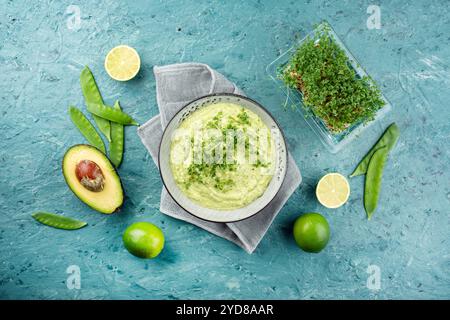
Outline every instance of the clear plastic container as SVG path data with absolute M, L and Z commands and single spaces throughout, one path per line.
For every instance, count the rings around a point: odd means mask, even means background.
M 328 150 L 332 153 L 336 153 L 353 140 L 364 130 L 372 124 L 386 115 L 392 108 L 390 103 L 385 96 L 381 94 L 382 99 L 384 100 L 385 104 L 382 108 L 378 110 L 373 120 L 365 123 L 364 120 L 352 125 L 344 131 L 337 134 L 332 132 L 326 127 L 325 123 L 310 110 L 303 105 L 301 91 L 287 87 L 279 77 L 280 72 L 289 62 L 291 58 L 297 49 L 308 37 L 312 38 L 317 31 L 321 31 L 326 26 L 329 30 L 329 34 L 334 41 L 343 49 L 349 60 L 350 64 L 359 77 L 367 76 L 366 72 L 340 39 L 328 22 L 324 21 L 317 28 L 281 55 L 267 66 L 267 71 L 271 78 L 276 82 L 277 86 L 284 91 L 290 104 L 295 106 L 302 114 L 306 122 L 317 135 Z

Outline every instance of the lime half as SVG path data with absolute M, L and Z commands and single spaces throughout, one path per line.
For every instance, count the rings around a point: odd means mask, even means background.
M 341 206 L 346 203 L 349 197 L 350 193 L 350 187 L 348 182 L 346 178 L 342 175 L 338 173 L 329 173 L 321 178 L 316 188 L 316 195 L 319 202 L 323 205 L 328 208 L 337 208 Z
M 105 64 L 104 64 L 106 71 L 110 77 L 118 81 L 126 81 L 131 79 L 136 76 L 140 69 L 140 58 L 137 52 L 134 48 L 125 45 L 121 45 L 112 49 L 107 55 L 105 59 Z

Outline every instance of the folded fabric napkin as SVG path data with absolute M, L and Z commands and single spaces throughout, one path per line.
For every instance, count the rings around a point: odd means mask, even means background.
M 245 94 L 221 74 L 204 64 L 196 63 L 184 63 L 159 67 L 155 65 L 154 70 L 156 85 L 157 102 L 160 114 L 154 117 L 138 128 L 138 134 L 152 157 L 154 162 L 158 165 L 159 144 L 165 127 L 173 116 L 184 106 L 191 101 L 208 94 L 217 93 L 233 93 L 243 95 Z M 239 222 L 229 223 L 215 223 L 202 220 L 188 213 L 177 204 L 163 187 L 161 195 L 160 211 L 167 215 L 193 224 L 221 237 L 233 242 L 244 249 L 249 253 L 253 252 L 263 237 L 272 222 L 285 203 L 301 182 L 301 176 L 298 168 L 292 157 L 288 154 L 288 169 L 285 180 L 276 196 L 267 207 L 254 216 Z

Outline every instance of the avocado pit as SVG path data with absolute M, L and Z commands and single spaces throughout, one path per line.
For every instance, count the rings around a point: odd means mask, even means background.
M 101 192 L 104 188 L 104 184 L 105 178 L 102 171 L 98 165 L 94 161 L 88 160 L 82 160 L 78 162 L 75 168 L 75 173 L 77 178 L 81 185 L 87 189 L 94 192 Z

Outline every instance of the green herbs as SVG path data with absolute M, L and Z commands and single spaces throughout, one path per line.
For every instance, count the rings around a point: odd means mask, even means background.
M 37 212 L 32 214 L 32 217 L 39 222 L 45 225 L 60 229 L 69 230 L 74 230 L 82 228 L 88 224 L 82 221 L 76 220 L 72 218 L 64 216 L 46 212 Z
M 211 157 L 208 162 L 204 161 L 200 163 L 191 163 L 188 168 L 187 172 L 189 177 L 185 187 L 189 187 L 194 182 L 205 184 L 212 180 L 215 187 L 220 190 L 224 190 L 224 188 L 232 186 L 234 182 L 228 178 L 224 178 L 228 172 L 235 171 L 236 169 L 236 163 L 225 163 L 225 159 L 227 159 L 226 146 L 220 142 L 213 138 L 208 141 L 202 141 L 202 152 L 208 150 L 212 151 L 204 154 L 205 157 Z M 216 156 L 216 147 L 222 148 L 222 159 L 217 161 Z M 224 142 L 226 138 L 226 131 L 222 131 L 223 136 Z M 209 128 L 211 122 L 207 122 L 207 127 Z M 216 128 L 220 130 L 220 127 Z M 212 119 L 216 118 L 217 116 Z
M 259 159 L 257 159 L 256 163 L 252 165 L 256 168 L 260 168 L 261 167 L 265 168 L 269 167 L 270 163 L 263 162 Z
M 317 117 L 321 118 L 329 130 L 334 133 L 340 133 L 352 125 L 361 121 L 365 122 L 373 119 L 376 113 L 384 104 L 381 94 L 372 79 L 366 76 L 360 79 L 352 67 L 346 54 L 332 38 L 330 34 L 330 26 L 325 26 L 312 37 L 307 38 L 294 54 L 290 61 L 281 72 L 280 77 L 289 87 L 297 89 L 301 92 L 305 107 L 313 112 Z
M 224 191 L 231 187 L 235 184 L 233 180 L 231 179 L 220 179 L 216 178 L 214 187 L 219 190 Z
M 259 152 L 256 137 L 250 139 L 250 133 L 251 117 L 243 107 L 238 113 L 226 116 L 220 111 L 207 121 L 204 127 L 204 133 L 197 147 L 192 136 L 190 141 L 191 146 L 197 155 L 201 155 L 204 161 L 195 161 L 188 166 L 187 171 L 188 177 L 184 183 L 186 188 L 189 188 L 193 183 L 208 184 L 221 191 L 225 191 L 230 189 L 237 184 L 228 173 L 236 171 L 238 160 L 238 141 L 243 141 L 243 146 L 244 156 L 249 159 L 251 151 L 256 151 L 256 155 L 259 156 Z M 270 164 L 258 159 L 252 164 L 253 168 L 268 168 Z
M 240 123 L 245 125 L 249 125 L 250 123 L 250 119 L 248 114 L 243 108 L 240 113 L 237 116 L 239 120 Z
M 236 170 L 236 164 L 232 163 L 231 164 L 225 163 L 213 163 L 209 164 L 203 163 L 199 164 L 193 163 L 188 167 L 188 171 L 189 179 L 186 185 L 187 189 L 190 185 L 190 184 L 195 182 L 205 184 L 209 181 L 213 181 L 213 184 L 216 189 L 223 191 L 229 187 L 231 187 L 234 185 L 234 181 L 230 179 L 225 177 L 226 173 Z
M 366 174 L 364 196 L 364 206 L 369 220 L 371 218 L 377 207 L 381 186 L 381 182 L 384 168 L 389 152 L 395 145 L 399 137 L 399 127 L 393 122 L 385 131 L 384 133 L 378 141 L 360 162 L 350 177 Z
M 209 121 L 206 126 L 209 129 L 218 129 L 220 128 L 223 115 L 223 112 L 219 112 L 212 118 L 213 119 Z

